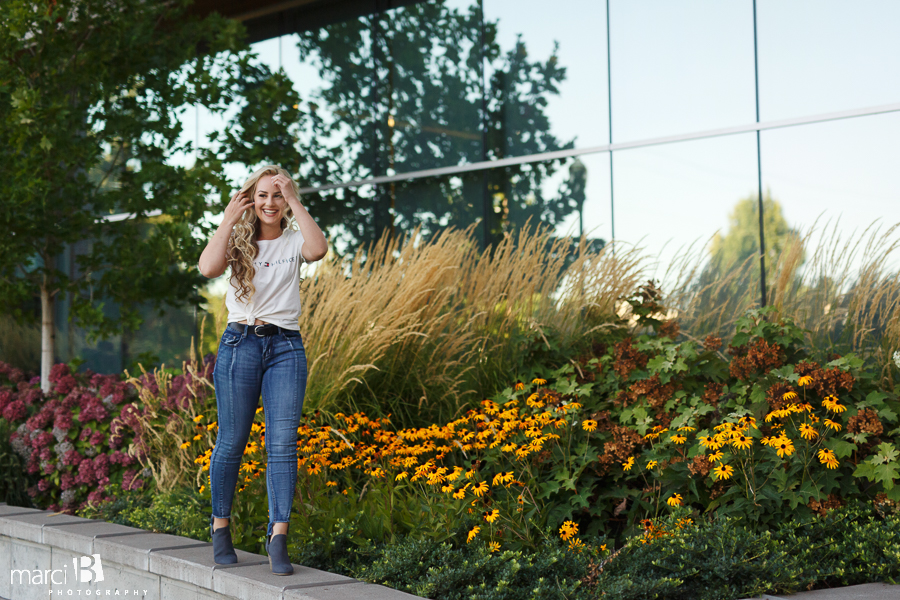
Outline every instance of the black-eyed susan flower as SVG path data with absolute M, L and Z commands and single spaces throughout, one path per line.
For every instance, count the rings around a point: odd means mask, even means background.
M 722 446 L 722 444 L 712 436 L 700 436 L 699 442 L 702 447 L 706 449 L 716 450 Z
M 631 455 L 623 464 L 623 470 L 625 471 L 629 471 L 633 466 L 635 462 L 635 457 Z
M 499 542 L 493 541 L 488 544 L 489 552 L 493 553 L 499 550 L 501 546 L 500 546 Z
M 835 431 L 839 431 L 843 428 L 841 424 L 836 422 L 829 419 L 825 419 L 824 421 L 824 425 L 834 430 Z
M 818 437 L 818 433 L 813 426 L 808 423 L 802 423 L 799 427 L 800 434 L 803 439 L 811 440 Z
M 408 477 L 408 472 L 406 471 L 402 471 L 395 476 L 395 481 L 398 481 L 404 479 Z
M 743 450 L 749 448 L 752 444 L 752 437 L 741 434 L 737 434 L 732 440 L 732 445 L 737 448 Z
M 651 470 L 656 467 L 658 463 L 657 462 L 656 460 L 649 460 L 646 466 L 647 470 Z
M 205 418 L 203 414 L 199 414 L 192 419 L 194 423 L 198 423 Z
M 805 376 L 801 376 L 798 381 L 798 385 L 801 386 L 805 386 L 809 385 L 813 382 L 813 378 L 811 376 L 807 375 Z
M 715 476 L 715 480 L 726 480 L 730 478 L 734 472 L 734 468 L 732 466 L 724 464 L 719 464 L 713 469 Z
M 686 436 L 678 434 L 671 436 L 671 440 L 676 444 L 683 444 L 687 440 Z
M 545 385 L 548 381 L 542 378 L 536 378 L 534 379 L 533 379 L 532 383 L 538 385 Z
M 488 484 L 485 480 L 476 485 L 472 488 L 472 492 L 475 496 L 480 497 L 486 493 L 488 489 Z
M 467 539 L 467 543 L 471 542 L 477 535 L 480 531 L 481 527 L 476 525 L 468 532 Z
M 682 495 L 675 493 L 671 497 L 667 499 L 667 504 L 671 506 L 681 506 L 683 501 Z
M 597 427 L 597 421 L 591 419 L 587 419 L 582 422 L 582 428 L 587 431 L 590 432 L 594 431 Z
M 772 445 L 776 450 L 779 457 L 783 457 L 792 455 L 794 451 L 793 441 L 782 434 L 779 438 L 776 439 Z
M 191 442 L 189 441 L 185 441 L 179 446 L 182 450 L 190 447 L 191 446 Z
M 495 475 L 493 479 L 493 485 L 504 484 L 511 482 L 514 478 L 514 473 L 511 471 L 507 471 L 505 472 L 501 472 Z
M 695 428 L 690 426 L 683 426 L 678 428 L 678 431 L 681 432 L 687 431 L 688 432 L 692 432 L 696 429 Z
M 722 459 L 724 455 L 723 451 L 718 451 L 714 453 L 707 456 L 708 460 L 712 462 L 716 462 Z
M 516 391 L 520 391 L 524 389 L 525 385 L 521 382 L 517 382 L 514 387 L 514 388 Z
M 578 530 L 578 525 L 572 521 L 566 520 L 560 528 L 559 530 L 560 536 L 563 540 L 568 540 L 576 534 Z
M 335 487 L 339 485 L 337 481 L 327 481 L 326 484 L 327 487 Z
M 493 523 L 499 516 L 499 509 L 494 509 L 489 511 L 485 511 L 483 514 L 483 519 L 489 523 Z

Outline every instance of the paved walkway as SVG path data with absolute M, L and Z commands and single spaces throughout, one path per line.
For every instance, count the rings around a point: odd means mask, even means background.
M 844 587 L 801 592 L 796 594 L 775 596 L 771 595 L 761 595 L 760 600 L 900 600 L 900 585 L 893 585 L 881 583 L 873 583 Z

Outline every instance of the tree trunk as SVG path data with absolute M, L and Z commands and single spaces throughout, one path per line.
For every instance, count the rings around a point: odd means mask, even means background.
M 42 347 L 41 354 L 41 388 L 44 393 L 49 393 L 50 389 L 49 375 L 52 367 L 55 350 L 54 309 L 54 302 L 49 287 L 49 282 L 46 275 L 41 288 L 41 308 L 42 312 L 41 343 Z

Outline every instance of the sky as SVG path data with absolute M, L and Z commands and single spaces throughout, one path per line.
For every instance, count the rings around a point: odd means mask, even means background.
M 624 142 L 753 123 L 756 115 L 752 0 L 610 0 L 611 76 L 607 69 L 606 2 L 595 0 L 484 0 L 486 18 L 498 21 L 499 43 L 507 50 L 521 34 L 531 58 L 547 59 L 557 42 L 559 63 L 567 68 L 567 77 L 547 108 L 553 134 L 582 148 L 610 143 L 608 79 L 612 81 L 612 142 Z M 757 0 L 760 121 L 769 121 L 900 102 L 900 41 L 900 1 L 883 0 Z M 757 134 L 741 134 L 614 152 L 612 162 L 614 187 L 611 194 L 609 153 L 582 156 L 588 171 L 585 228 L 608 240 L 612 234 L 611 201 L 615 208 L 615 239 L 642 245 L 665 266 L 678 248 L 727 230 L 729 213 L 737 200 L 757 193 Z M 840 219 L 841 232 L 861 231 L 879 218 L 886 226 L 900 221 L 900 112 L 761 132 L 759 152 L 764 186 L 782 205 L 789 225 L 799 229 L 809 228 L 818 219 Z M 322 84 L 315 70 L 299 58 L 294 35 L 254 45 L 262 61 L 285 69 L 304 98 Z M 224 124 L 200 111 L 200 135 Z M 188 136 L 196 133 L 196 111 L 188 110 L 183 120 Z M 578 224 L 575 215 L 560 227 L 561 231 Z M 448 0 L 453 7 L 469 6 L 466 0 Z M 565 173 L 547 184 L 553 191 Z

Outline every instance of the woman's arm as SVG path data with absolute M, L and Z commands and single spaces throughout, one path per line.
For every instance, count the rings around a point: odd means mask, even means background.
M 198 263 L 199 270 L 206 278 L 213 278 L 221 276 L 227 268 L 227 245 L 233 228 L 240 218 L 246 208 L 253 204 L 252 199 L 245 193 L 238 192 L 232 198 L 225 210 L 222 222 L 202 253 Z
M 294 187 L 288 178 L 282 175 L 275 175 L 272 179 L 273 184 L 279 189 L 292 210 L 304 239 L 304 243 L 301 251 L 304 259 L 308 262 L 314 262 L 323 259 L 328 251 L 328 243 L 322 231 L 306 209 L 302 205 L 294 191 Z

